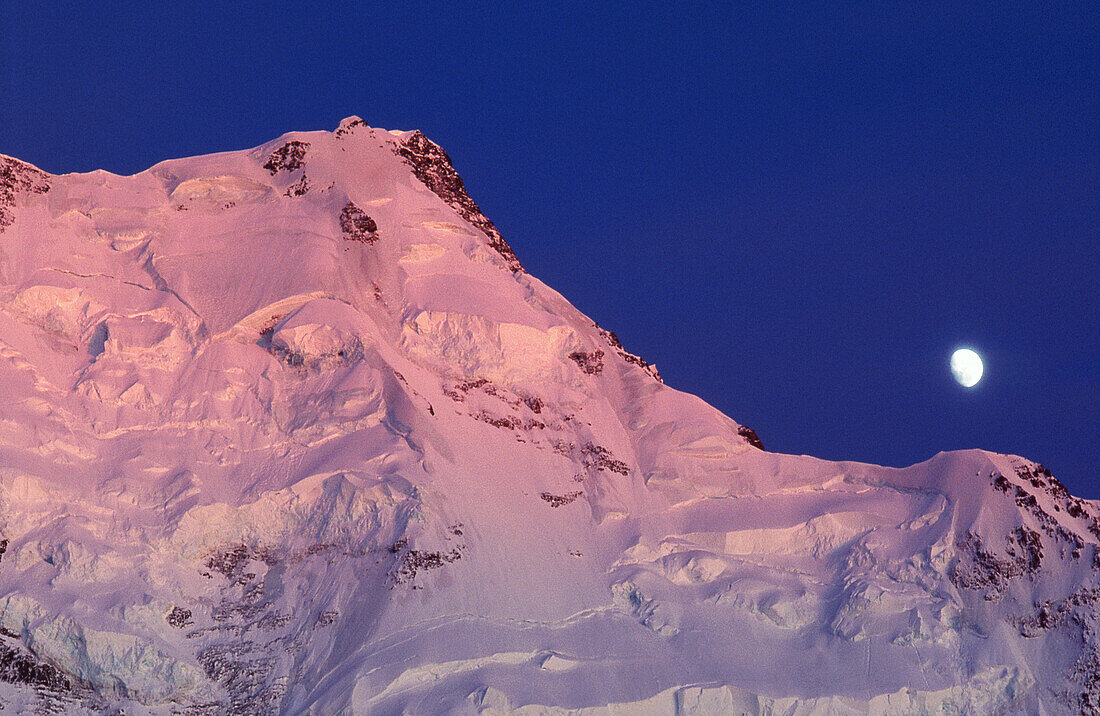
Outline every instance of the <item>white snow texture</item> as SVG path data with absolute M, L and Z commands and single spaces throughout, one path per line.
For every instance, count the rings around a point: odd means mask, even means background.
M 100 172 L 54 176 L 0 156 L 0 702 L 13 712 L 164 714 L 741 714 L 1094 713 L 1100 706 L 1100 645 L 1098 639 L 1100 504 L 1072 497 L 1044 468 L 1021 458 L 975 450 L 940 454 L 902 470 L 766 452 L 753 434 L 700 400 L 663 385 L 656 370 L 523 269 L 503 238 L 468 195 L 445 153 L 418 132 L 386 132 L 349 117 L 335 132 L 292 133 L 252 150 L 167 161 L 132 177 Z

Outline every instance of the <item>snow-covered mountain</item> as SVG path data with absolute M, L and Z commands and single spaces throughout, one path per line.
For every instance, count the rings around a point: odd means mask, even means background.
M 755 434 L 698 399 L 663 385 L 657 370 L 524 270 L 503 237 L 468 195 L 445 152 L 418 132 L 387 132 L 350 117 L 334 132 L 291 133 L 255 149 L 165 162 L 131 177 L 102 172 L 56 176 L 0 156 L 0 702 L 15 712 L 238 714 L 541 713 L 1091 713 L 1100 707 L 1100 504 L 1072 497 L 1047 470 L 1022 458 L 979 451 L 944 453 L 911 468 L 895 469 L 765 452 Z

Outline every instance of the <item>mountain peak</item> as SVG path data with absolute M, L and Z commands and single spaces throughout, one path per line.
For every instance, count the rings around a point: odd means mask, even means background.
M 16 160 L 0 158 L 0 589 L 0 700 L 27 710 L 256 713 L 472 712 L 614 710 L 667 713 L 751 711 L 1092 712 L 1100 705 L 1100 504 L 1072 497 L 1044 467 L 1021 458 L 978 451 L 943 453 L 903 470 L 767 452 L 757 435 L 699 399 L 663 384 L 655 368 L 525 270 L 471 197 L 445 151 L 418 131 L 388 133 L 351 116 L 333 132 L 295 132 L 250 150 L 171 160 L 128 178 L 100 172 L 51 176 Z
M 370 129 L 364 120 L 357 116 L 353 115 L 342 119 L 334 133 L 337 138 L 351 133 L 361 128 Z

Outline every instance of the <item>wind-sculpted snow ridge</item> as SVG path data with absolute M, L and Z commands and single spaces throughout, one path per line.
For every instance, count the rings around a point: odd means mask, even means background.
M 128 178 L 103 172 L 52 176 L 8 158 L 0 166 L 0 703 L 16 712 L 193 714 L 474 713 L 1093 713 L 1100 709 L 1100 505 L 1071 496 L 1046 469 L 1020 458 L 977 451 L 944 453 L 904 470 L 769 453 L 757 433 L 661 382 L 657 370 L 525 271 L 468 194 L 445 153 L 418 133 L 385 132 L 350 117 L 334 132 L 292 133 L 256 149 L 166 162 Z

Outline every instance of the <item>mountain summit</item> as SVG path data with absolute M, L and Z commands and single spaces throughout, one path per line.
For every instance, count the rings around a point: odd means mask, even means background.
M 1072 497 L 1044 467 L 1021 458 L 978 451 L 944 453 L 905 470 L 768 453 L 754 433 L 698 399 L 663 385 L 657 370 L 523 269 L 507 242 L 470 196 L 446 152 L 419 132 L 391 132 L 349 117 L 335 132 L 292 133 L 254 149 L 164 162 L 129 178 L 104 172 L 56 176 L 0 156 L 0 702 L 18 712 L 193 714 L 574 713 L 1091 713 L 1100 707 L 1100 504 Z

